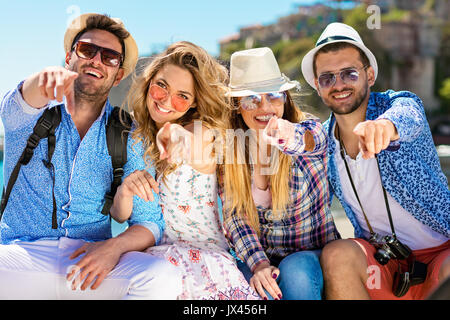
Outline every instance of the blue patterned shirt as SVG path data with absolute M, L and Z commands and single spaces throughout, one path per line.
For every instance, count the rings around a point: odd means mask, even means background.
M 53 207 L 52 194 L 52 179 L 50 171 L 42 162 L 47 159 L 47 138 L 40 141 L 29 164 L 22 167 L 12 191 L 0 225 L 0 243 L 7 244 L 18 240 L 25 241 L 34 241 L 40 239 L 56 239 L 64 237 L 94 241 L 104 240 L 111 237 L 111 226 L 110 217 L 102 214 L 105 193 L 110 190 L 112 179 L 112 163 L 107 149 L 106 136 L 106 123 L 112 108 L 108 100 L 99 117 L 92 125 L 82 140 L 66 108 L 61 108 L 62 112 L 61 122 L 56 131 L 56 146 L 52 161 L 55 168 L 55 192 L 58 228 L 52 229 L 51 221 Z M 7 93 L 0 104 L 0 114 L 5 128 L 4 175 L 6 184 L 23 150 L 37 120 L 43 111 L 27 105 L 20 92 L 21 83 L 16 89 Z M 164 222 L 157 194 L 153 193 L 155 201 L 147 202 L 135 196 L 133 200 L 133 211 L 128 223 L 132 225 L 141 225 L 147 227 L 153 234 L 158 244 L 164 229 Z M 127 149 L 128 157 L 124 169 L 124 178 L 132 172 L 146 168 L 143 157 L 142 143 L 136 144 L 129 133 Z M 153 168 L 146 169 L 154 176 L 155 172 Z
M 447 237 L 450 237 L 450 193 L 446 178 L 442 171 L 429 126 L 427 122 L 422 102 L 415 94 L 405 91 L 396 92 L 391 90 L 381 93 L 371 93 L 368 104 L 366 115 L 366 120 L 387 119 L 394 123 L 400 137 L 399 141 L 399 147 L 389 148 L 378 155 L 383 186 L 390 195 L 407 211 L 419 221 L 428 226 L 433 230 Z M 332 136 L 335 119 L 333 113 L 324 125 L 329 137 L 329 158 L 328 173 L 331 189 L 340 201 L 347 215 L 354 227 L 356 237 L 362 237 L 362 230 L 358 223 L 354 213 L 344 199 L 335 158 L 336 154 L 336 144 Z

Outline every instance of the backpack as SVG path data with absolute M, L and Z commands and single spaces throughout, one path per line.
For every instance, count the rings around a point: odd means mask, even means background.
M 52 229 L 57 229 L 57 225 L 56 202 L 54 193 L 55 177 L 55 169 L 51 161 L 55 148 L 56 139 L 55 132 L 61 121 L 61 109 L 64 105 L 59 105 L 52 108 L 47 108 L 38 120 L 33 129 L 33 133 L 29 137 L 25 148 L 12 172 L 7 185 L 3 190 L 0 209 L 0 220 L 7 205 L 10 194 L 17 179 L 21 166 L 28 164 L 34 154 L 34 150 L 38 145 L 41 139 L 48 138 L 48 160 L 43 160 L 44 166 L 51 171 L 52 181 L 53 212 L 52 213 Z M 127 149 L 128 131 L 131 126 L 132 122 L 130 114 L 124 110 L 122 111 L 123 119 L 120 119 L 120 107 L 114 107 L 109 117 L 106 128 L 106 136 L 108 151 L 111 158 L 113 169 L 113 178 L 110 191 L 105 194 L 105 201 L 101 213 L 108 216 L 116 192 L 122 181 L 122 177 L 124 173 L 123 167 L 127 160 Z

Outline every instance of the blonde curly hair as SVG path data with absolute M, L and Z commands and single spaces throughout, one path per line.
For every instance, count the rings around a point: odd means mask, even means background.
M 225 127 L 223 110 L 229 107 L 229 100 L 225 96 L 227 89 L 228 74 L 227 69 L 212 57 L 202 48 L 192 43 L 185 41 L 181 41 L 172 44 L 163 52 L 155 57 L 142 73 L 133 83 L 126 100 L 129 109 L 132 113 L 136 124 L 136 129 L 132 134 L 136 142 L 143 142 L 145 150 L 144 157 L 148 165 L 154 165 L 158 174 L 164 177 L 175 169 L 176 165 L 168 165 L 165 161 L 159 159 L 160 154 L 156 144 L 156 137 L 158 129 L 149 112 L 146 104 L 150 82 L 159 71 L 166 65 L 175 65 L 190 72 L 194 79 L 195 108 L 190 108 L 181 118 L 177 119 L 176 123 L 184 126 L 196 120 L 200 120 L 204 126 L 220 130 Z

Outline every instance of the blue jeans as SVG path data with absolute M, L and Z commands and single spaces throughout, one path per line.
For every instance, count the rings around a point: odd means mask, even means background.
M 280 273 L 276 280 L 281 291 L 283 300 L 321 300 L 323 292 L 323 280 L 322 271 L 319 260 L 319 256 L 322 250 L 316 250 L 312 251 L 300 251 L 291 254 L 282 259 L 278 266 Z M 244 263 L 238 260 L 237 263 L 238 267 L 243 274 L 248 282 L 253 275 L 246 263 Z M 267 297 L 271 300 L 274 300 L 267 291 L 266 292 Z

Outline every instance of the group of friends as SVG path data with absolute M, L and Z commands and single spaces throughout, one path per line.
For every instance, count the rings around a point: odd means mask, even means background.
M 138 59 L 137 45 L 120 20 L 99 14 L 82 14 L 67 28 L 64 39 L 65 67 L 49 67 L 28 77 L 2 99 L 0 111 L 5 130 L 4 175 L 7 184 L 42 112 L 59 104 L 61 120 L 54 133 L 55 148 L 49 148 L 50 137 L 40 140 L 29 162 L 21 167 L 2 216 L 0 227 L 0 299 L 320 299 L 424 299 L 450 276 L 450 192 L 438 158 L 420 98 L 408 91 L 371 92 L 379 71 L 376 59 L 353 28 L 341 23 L 330 23 L 300 64 L 304 78 L 331 111 L 331 116 L 323 125 L 318 118 L 304 112 L 293 101 L 301 85 L 282 74 L 270 48 L 256 48 L 232 53 L 229 69 L 196 44 L 178 41 L 156 56 L 134 80 L 122 109 L 128 109 L 133 120 L 126 139 L 127 160 L 123 168 L 123 176 L 108 214 L 101 213 L 114 176 L 105 130 L 113 110 L 108 98 L 111 88 L 133 73 Z M 333 194 L 339 200 L 355 230 L 355 238 L 341 239 L 330 210 Z M 116 237 L 111 237 L 111 218 L 130 226 Z

